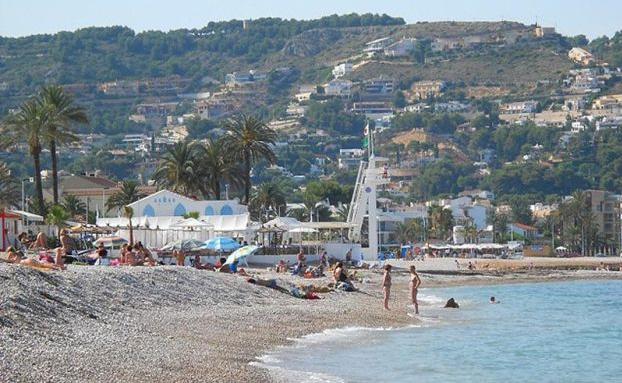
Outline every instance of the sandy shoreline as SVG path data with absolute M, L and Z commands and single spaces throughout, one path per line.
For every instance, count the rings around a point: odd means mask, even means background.
M 253 382 L 274 381 L 267 371 L 248 364 L 277 346 L 291 343 L 290 339 L 332 328 L 351 326 L 376 327 L 400 327 L 417 322 L 406 315 L 407 298 L 405 273 L 395 273 L 393 310 L 387 313 L 381 309 L 379 282 L 380 272 L 362 272 L 361 292 L 353 293 L 336 292 L 321 294 L 324 299 L 314 301 L 297 299 L 274 290 L 247 283 L 243 278 L 187 268 L 103 268 L 70 267 L 65 273 L 42 272 L 21 267 L 0 265 L 0 381 L 23 382 L 37 381 L 60 382 Z M 479 272 L 462 275 L 423 274 L 424 287 L 434 287 L 480 284 L 556 281 L 575 279 L 622 278 L 622 272 L 563 271 L 536 270 L 529 272 Z M 281 275 L 279 283 L 303 280 Z M 255 270 L 262 278 L 275 276 L 264 270 Z M 304 283 L 323 283 L 327 280 L 308 280 Z

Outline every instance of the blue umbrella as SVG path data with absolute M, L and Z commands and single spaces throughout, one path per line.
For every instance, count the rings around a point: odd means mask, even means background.
M 205 249 L 222 252 L 227 252 L 237 250 L 240 246 L 234 239 L 227 237 L 216 237 L 206 241 L 201 248 Z

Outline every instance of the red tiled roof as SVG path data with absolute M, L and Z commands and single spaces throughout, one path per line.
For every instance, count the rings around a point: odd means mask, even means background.
M 532 226 L 520 223 L 513 223 L 512 225 L 522 230 L 527 231 L 536 231 L 537 233 L 538 229 L 537 228 Z

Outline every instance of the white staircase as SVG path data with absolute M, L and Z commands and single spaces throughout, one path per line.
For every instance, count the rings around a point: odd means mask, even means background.
M 361 237 L 360 235 L 363 222 L 363 219 L 367 209 L 367 200 L 363 195 L 363 188 L 365 175 L 367 168 L 367 161 L 361 161 L 358 172 L 357 178 L 350 205 L 347 222 L 354 225 L 349 229 L 349 239 L 356 242 L 360 241 Z

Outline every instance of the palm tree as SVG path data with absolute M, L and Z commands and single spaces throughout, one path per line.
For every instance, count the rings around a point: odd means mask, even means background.
M 249 204 L 249 210 L 254 213 L 255 219 L 260 219 L 264 218 L 264 214 L 268 218 L 270 218 L 270 212 L 272 212 L 272 216 L 277 216 L 281 210 L 285 208 L 286 204 L 285 193 L 284 193 L 280 184 L 275 182 L 267 182 L 260 185 L 254 193 Z
M 86 214 L 85 211 L 86 207 L 85 203 L 80 200 L 74 195 L 67 195 L 64 197 L 64 201 L 62 205 L 72 218 L 76 217 L 82 214 Z
M 337 208 L 336 214 L 335 214 L 338 220 L 338 221 L 345 222 L 347 221 L 349 214 L 350 207 L 349 204 L 342 204 L 341 206 Z
M 250 178 L 252 166 L 262 159 L 264 159 L 271 163 L 276 162 L 276 156 L 272 148 L 275 143 L 277 136 L 276 132 L 270 128 L 262 121 L 254 117 L 242 114 L 230 119 L 225 125 L 228 134 L 226 143 L 228 150 L 234 158 L 240 160 L 243 165 L 244 193 L 245 201 L 248 204 L 250 200 L 251 184 Z
M 9 116 L 2 125 L 2 129 L 4 144 L 14 145 L 24 143 L 28 145 L 29 154 L 33 158 L 34 166 L 34 170 L 36 206 L 37 213 L 45 215 L 46 209 L 43 198 L 43 194 L 41 174 L 41 166 L 42 138 L 48 125 L 51 115 L 43 104 L 35 99 L 31 99 L 22 104 L 17 112 Z
M 110 197 L 106 203 L 107 212 L 113 209 L 121 209 L 137 201 L 145 196 L 138 188 L 138 184 L 133 181 L 124 181 L 121 185 L 121 189 L 110 196 Z
M 575 249 L 579 248 L 583 256 L 587 255 L 587 252 L 591 250 L 596 239 L 597 227 L 598 225 L 592 212 L 588 193 L 580 191 L 576 191 L 569 200 L 563 203 L 560 208 L 560 212 L 562 223 L 562 231 L 565 242 L 570 244 Z
M 430 229 L 436 239 L 445 239 L 450 231 L 453 224 L 453 218 L 452 214 L 450 210 L 438 205 L 433 205 L 428 210 L 428 215 L 430 219 Z
M 285 214 L 289 217 L 294 218 L 301 222 L 304 222 L 309 221 L 310 216 L 310 212 L 306 206 L 303 208 L 299 208 L 291 209 Z
M 55 85 L 43 87 L 40 95 L 41 101 L 50 115 L 50 117 L 43 133 L 50 150 L 52 166 L 53 194 L 53 200 L 56 205 L 59 201 L 58 184 L 58 167 L 57 146 L 63 144 L 77 141 L 78 137 L 73 132 L 71 127 L 75 124 L 87 124 L 89 120 L 84 108 L 74 105 L 74 101 L 72 96 L 66 93 L 62 87 Z
M 397 223 L 394 231 L 397 241 L 402 245 L 408 242 L 409 242 L 412 237 L 412 228 L 409 224 L 399 222 L 401 223 Z
M 131 246 L 134 243 L 133 238 L 133 229 L 132 220 L 134 213 L 133 209 L 129 206 L 124 206 L 124 216 L 129 219 L 128 220 L 129 238 L 129 242 Z
M 221 196 L 221 188 L 222 182 L 226 182 L 233 186 L 241 186 L 242 182 L 241 171 L 240 167 L 233 159 L 224 146 L 222 140 L 213 141 L 212 139 L 208 139 L 199 152 L 201 168 L 199 176 L 201 180 L 200 186 L 202 193 L 206 196 L 213 196 L 216 200 L 220 200 Z
M 478 238 L 478 232 L 477 227 L 472 223 L 474 222 L 470 221 L 464 226 L 465 239 L 466 239 L 468 243 L 476 243 Z
M 424 232 L 424 223 L 422 219 L 418 218 L 409 221 L 409 224 L 411 232 L 412 238 L 414 238 L 415 242 L 420 240 L 423 236 Z
M 56 226 L 58 230 L 58 238 L 60 238 L 60 232 L 62 227 L 66 226 L 66 221 L 70 219 L 70 214 L 66 211 L 62 205 L 53 205 L 50 209 L 46 217 L 46 223 L 49 225 Z
M 188 195 L 198 190 L 199 180 L 198 182 L 199 166 L 197 146 L 196 143 L 178 142 L 163 156 L 159 165 L 153 176 L 157 183 L 178 193 Z

